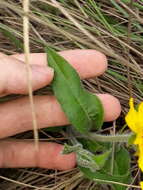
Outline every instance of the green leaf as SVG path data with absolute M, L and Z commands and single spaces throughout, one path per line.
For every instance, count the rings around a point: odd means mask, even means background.
M 96 181 L 100 184 L 102 184 L 104 183 L 112 185 L 112 187 L 116 190 L 124 190 L 128 187 L 122 185 L 114 184 L 114 182 L 118 182 L 128 184 L 131 182 L 130 167 L 130 157 L 128 152 L 125 148 L 121 147 L 115 154 L 115 157 L 113 174 L 111 174 L 110 169 L 110 161 L 112 160 L 108 159 L 105 164 L 104 162 L 104 167 L 99 171 L 93 172 L 90 170 L 86 168 L 80 167 L 80 170 L 84 173 L 85 177 L 86 177 L 91 180 Z
M 94 156 L 94 159 L 97 164 L 98 165 L 100 169 L 104 167 L 105 164 L 108 159 L 111 152 L 110 150 L 108 151 L 107 151 L 101 154 L 97 155 Z
M 116 170 L 117 169 L 118 170 L 114 171 L 115 176 L 116 175 L 125 176 L 125 178 L 121 180 L 120 181 L 120 182 L 128 184 L 126 183 L 130 183 L 131 179 L 130 170 L 130 156 L 128 151 L 123 147 L 115 154 L 115 162 L 117 166 Z M 126 190 L 126 187 L 117 185 L 114 184 L 113 186 L 115 189 L 116 190 Z
M 105 150 L 104 146 L 101 145 L 103 144 L 98 143 L 98 142 L 87 139 L 83 139 L 85 138 L 81 139 L 78 139 L 78 141 L 82 144 L 85 149 L 87 149 L 92 152 L 100 151 Z
M 80 152 L 78 151 L 82 150 L 82 145 L 81 144 L 77 144 L 72 146 L 65 143 L 64 146 L 62 153 L 63 154 L 68 154 L 72 152 Z
M 54 79 L 52 83 L 52 87 L 54 92 L 54 94 L 61 105 L 61 106 L 63 110 L 67 116 L 70 122 L 78 131 L 82 133 L 86 133 L 92 128 L 98 129 L 102 126 L 103 120 L 103 107 L 98 97 L 97 96 L 90 93 L 84 89 L 80 80 L 79 76 L 73 67 L 62 57 L 53 50 L 49 48 L 46 48 L 46 52 L 48 57 L 48 65 L 53 68 L 55 72 Z
M 64 144 L 64 148 L 62 152 L 64 154 L 68 154 L 72 152 L 75 152 L 76 153 L 77 165 L 85 168 L 88 168 L 93 172 L 97 170 L 99 170 L 104 167 L 105 163 L 107 160 L 111 152 L 112 151 L 107 151 L 101 154 L 97 155 L 95 155 L 91 152 L 90 151 L 83 148 L 82 144 L 78 143 L 72 146 L 68 145 L 69 144 Z
M 112 184 L 115 182 L 116 183 L 120 182 L 121 183 L 126 183 L 124 184 L 130 183 L 130 178 L 129 174 L 123 175 L 118 175 L 120 176 L 114 175 L 112 175 L 108 173 L 104 173 L 103 170 L 101 171 L 92 172 L 91 170 L 87 168 L 79 167 L 82 173 L 83 172 L 85 176 L 85 177 L 93 181 L 95 181 L 100 184 L 108 184 L 112 185 L 113 188 L 115 188 L 115 190 L 126 190 L 127 187 L 125 186 Z

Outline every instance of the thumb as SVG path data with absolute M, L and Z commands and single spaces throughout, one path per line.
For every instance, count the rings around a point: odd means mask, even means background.
M 25 63 L 14 58 L 9 56 L 3 55 L 1 55 L 0 58 L 0 94 L 24 94 L 28 93 L 28 92 L 27 71 Z M 45 86 L 51 82 L 53 78 L 53 75 L 54 73 L 52 68 L 46 66 L 42 66 L 36 65 L 32 64 L 34 65 L 30 65 L 32 74 L 32 82 L 31 80 L 33 90 L 36 90 Z

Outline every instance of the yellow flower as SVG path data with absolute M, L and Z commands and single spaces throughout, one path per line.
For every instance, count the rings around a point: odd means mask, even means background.
M 137 112 L 134 107 L 133 98 L 130 98 L 130 103 L 129 101 L 130 109 L 127 115 L 126 114 L 126 118 L 125 118 L 128 125 L 132 131 L 136 133 L 136 134 L 143 133 L 143 102 L 139 105 L 138 110 Z
M 131 130 L 136 134 L 136 137 L 134 141 L 134 144 L 138 145 L 138 155 L 137 153 L 138 157 L 139 155 L 138 164 L 142 171 L 143 171 L 143 102 L 139 105 L 138 110 L 135 110 L 133 100 L 133 98 L 130 98 L 130 103 L 129 101 L 130 109 L 125 118 L 126 122 Z M 142 183 L 141 182 L 143 188 L 143 181 Z
M 142 190 L 143 190 L 143 181 L 141 181 L 140 184 Z

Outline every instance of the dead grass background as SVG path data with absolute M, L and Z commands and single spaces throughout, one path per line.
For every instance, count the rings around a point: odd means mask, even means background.
M 83 49 L 87 48 L 92 49 L 96 49 L 104 53 L 108 57 L 109 63 L 109 70 L 102 76 L 97 78 L 83 81 L 86 87 L 93 92 L 106 92 L 118 97 L 122 105 L 122 112 L 121 117 L 117 120 L 117 124 L 119 127 L 123 127 L 124 123 L 123 117 L 128 108 L 128 101 L 131 94 L 135 99 L 137 103 L 141 101 L 143 96 L 143 25 L 143 0 L 108 0 L 110 1 L 104 0 L 97 1 L 91 0 L 61 0 L 57 1 L 51 0 L 31 0 L 29 17 L 30 19 L 30 46 L 31 52 L 43 52 L 44 44 L 47 44 L 57 50 L 57 51 L 62 50 L 79 48 Z M 28 190 L 32 189 L 43 190 L 83 190 L 110 189 L 110 187 L 103 185 L 98 185 L 94 182 L 84 179 L 78 169 L 63 172 L 34 168 L 28 169 L 0 169 L 0 190 Z M 18 0 L 0 0 L 0 52 L 3 52 L 7 54 L 13 54 L 18 52 L 23 53 L 23 42 L 22 19 L 23 14 L 22 1 Z M 63 142 L 67 135 L 62 132 L 53 133 L 42 130 L 40 130 L 40 139 L 53 140 Z M 134 181 L 137 184 L 140 179 L 139 173 L 135 165 L 133 165 Z M 16 136 L 16 138 L 32 138 L 32 132 L 29 132 Z M 47 87 L 42 90 L 40 90 L 36 93 L 47 93 Z M 1 101 L 6 101 L 14 97 L 9 95 L 9 97 L 1 99 Z M 112 130 L 111 126 L 108 131 Z

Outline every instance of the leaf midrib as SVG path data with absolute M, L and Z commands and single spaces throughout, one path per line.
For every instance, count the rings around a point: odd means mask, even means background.
M 81 103 L 83 102 L 80 102 L 76 95 L 72 92 L 73 90 L 71 88 L 69 82 L 68 84 L 68 80 L 65 79 L 67 79 L 63 73 L 61 69 L 51 55 L 50 54 L 52 61 L 53 59 L 54 63 L 63 77 L 65 81 L 68 85 L 70 90 L 72 93 L 74 97 L 75 101 L 77 101 L 77 104 L 78 102 L 80 106 L 86 114 L 91 123 L 92 123 L 91 120 L 91 119 L 88 113 L 84 107 L 85 106 Z M 82 90 L 84 94 L 84 91 L 80 85 L 80 87 Z M 74 72 L 76 72 L 75 70 Z

